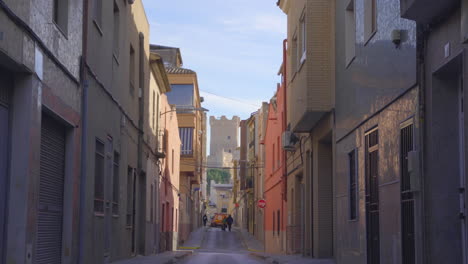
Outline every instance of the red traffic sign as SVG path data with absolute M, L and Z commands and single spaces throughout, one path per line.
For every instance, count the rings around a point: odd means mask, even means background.
M 266 206 L 266 201 L 262 199 L 257 202 L 257 206 L 260 208 L 265 208 Z

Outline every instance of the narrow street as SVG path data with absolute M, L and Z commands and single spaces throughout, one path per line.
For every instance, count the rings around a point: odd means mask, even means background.
M 206 232 L 200 249 L 195 250 L 193 254 L 184 260 L 182 263 L 187 264 L 203 263 L 208 264 L 212 263 L 216 264 L 220 263 L 225 264 L 241 263 L 245 264 L 258 263 L 265 263 L 249 255 L 249 252 L 242 241 L 240 233 L 233 228 L 232 232 L 227 231 L 223 231 L 219 228 L 213 228 L 209 227 Z

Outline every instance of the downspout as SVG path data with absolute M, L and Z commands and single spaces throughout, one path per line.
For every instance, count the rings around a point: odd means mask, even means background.
M 88 111 L 88 91 L 89 83 L 87 79 L 86 65 L 87 63 L 87 45 L 88 23 L 88 0 L 83 0 L 82 46 L 81 69 L 82 88 L 81 121 L 81 149 L 80 172 L 80 185 L 79 218 L 79 234 L 78 257 L 78 264 L 85 264 L 84 260 L 85 252 L 84 245 L 85 247 L 85 239 L 86 205 L 85 207 L 86 199 L 86 184 L 87 152 L 87 125 L 88 121 L 87 117 Z
M 287 39 L 284 39 L 283 42 L 283 86 L 284 84 L 283 91 L 283 127 L 283 131 L 285 131 L 287 126 Z M 287 202 L 287 155 L 286 150 L 283 149 L 283 173 L 284 195 L 283 200 L 284 200 L 281 204 L 281 211 L 283 215 L 279 218 L 283 220 L 283 226 L 286 226 L 285 219 L 284 215 L 285 215 L 285 202 Z M 284 231 L 283 234 L 284 239 Z M 283 241 L 283 239 L 280 240 Z
M 139 34 L 139 71 L 138 106 L 138 135 L 137 158 L 137 175 L 135 181 L 135 190 L 139 190 L 140 194 L 137 199 L 138 199 L 145 190 L 138 189 L 141 186 L 147 186 L 141 184 L 140 181 L 145 179 L 141 179 L 142 174 L 143 170 L 143 137 L 144 129 L 143 131 L 144 120 L 143 116 L 144 110 L 144 50 L 144 35 L 141 31 Z M 136 249 L 134 250 L 138 253 L 143 254 L 146 252 L 139 252 L 142 248 L 140 247 L 140 243 L 144 243 L 143 237 L 140 237 L 140 235 L 146 233 L 140 231 L 145 227 L 139 225 L 144 222 L 141 218 L 142 216 L 141 212 L 146 209 L 146 204 L 139 200 L 138 201 L 138 208 L 137 208 L 139 212 L 137 217 L 138 223 L 137 221 L 138 232 L 135 232 Z M 145 251 L 145 248 L 142 249 Z
M 425 152 L 424 143 L 426 142 L 424 126 L 426 126 L 425 119 L 425 105 L 426 73 L 425 66 L 426 68 L 425 58 L 427 43 L 427 30 L 425 26 L 417 23 L 417 43 L 419 43 L 417 46 L 417 77 L 419 82 L 418 93 L 418 101 L 419 105 L 417 111 L 418 111 L 417 120 L 419 127 L 419 133 L 418 134 L 419 140 L 418 144 L 419 148 L 419 157 L 420 161 L 419 168 L 419 178 L 421 182 L 419 194 L 419 215 L 421 223 L 420 227 L 418 231 L 420 233 L 418 241 L 419 240 L 420 245 L 416 244 L 416 257 L 417 263 L 426 263 L 426 258 L 423 252 L 426 252 L 427 246 L 424 229 L 425 225 L 425 219 L 423 215 L 425 205 L 424 196 L 424 177 L 425 167 L 424 160 Z

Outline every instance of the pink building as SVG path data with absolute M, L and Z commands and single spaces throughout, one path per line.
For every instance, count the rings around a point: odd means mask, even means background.
M 264 142 L 265 148 L 265 189 L 264 194 L 267 204 L 264 215 L 265 231 L 265 250 L 269 253 L 284 253 L 284 242 L 286 238 L 286 232 L 287 211 L 286 196 L 285 159 L 285 153 L 281 147 L 282 134 L 286 127 L 285 123 L 285 84 L 283 80 L 270 102 Z M 279 73 L 284 76 L 283 66 Z
M 161 110 L 160 127 L 159 134 L 161 145 L 161 152 L 165 153 L 166 157 L 161 160 L 160 168 L 161 168 L 159 187 L 160 217 L 161 230 L 160 243 L 160 248 L 167 250 L 173 250 L 177 249 L 179 217 L 180 213 L 179 208 L 179 195 L 180 153 L 181 141 L 179 135 L 179 130 L 177 116 L 175 108 L 169 105 L 166 94 L 161 94 Z

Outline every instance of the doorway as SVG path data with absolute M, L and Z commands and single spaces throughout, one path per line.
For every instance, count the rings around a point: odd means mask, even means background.
M 367 251 L 367 264 L 376 264 L 380 263 L 380 246 L 379 215 L 379 176 L 378 157 L 379 159 L 378 150 L 378 130 L 374 129 L 366 134 L 365 139 L 366 161 L 365 185 L 366 221 Z
M 62 246 L 64 190 L 65 172 L 65 127 L 48 115 L 42 114 L 40 160 L 39 195 L 37 217 L 37 229 L 36 246 L 35 263 L 40 264 L 60 264 L 62 261 Z
M 467 246 L 466 199 L 465 150 L 464 92 L 463 67 L 463 52 L 433 73 L 431 96 L 432 109 L 431 114 L 430 138 L 429 145 L 430 160 L 427 164 L 427 178 L 425 188 L 430 190 L 431 195 L 438 198 L 428 205 L 432 210 L 429 230 L 433 230 L 434 239 L 429 240 L 430 252 L 437 250 L 437 254 L 430 254 L 431 261 L 435 262 L 458 263 L 467 263 L 466 250 Z M 444 226 L 444 232 L 438 231 Z

